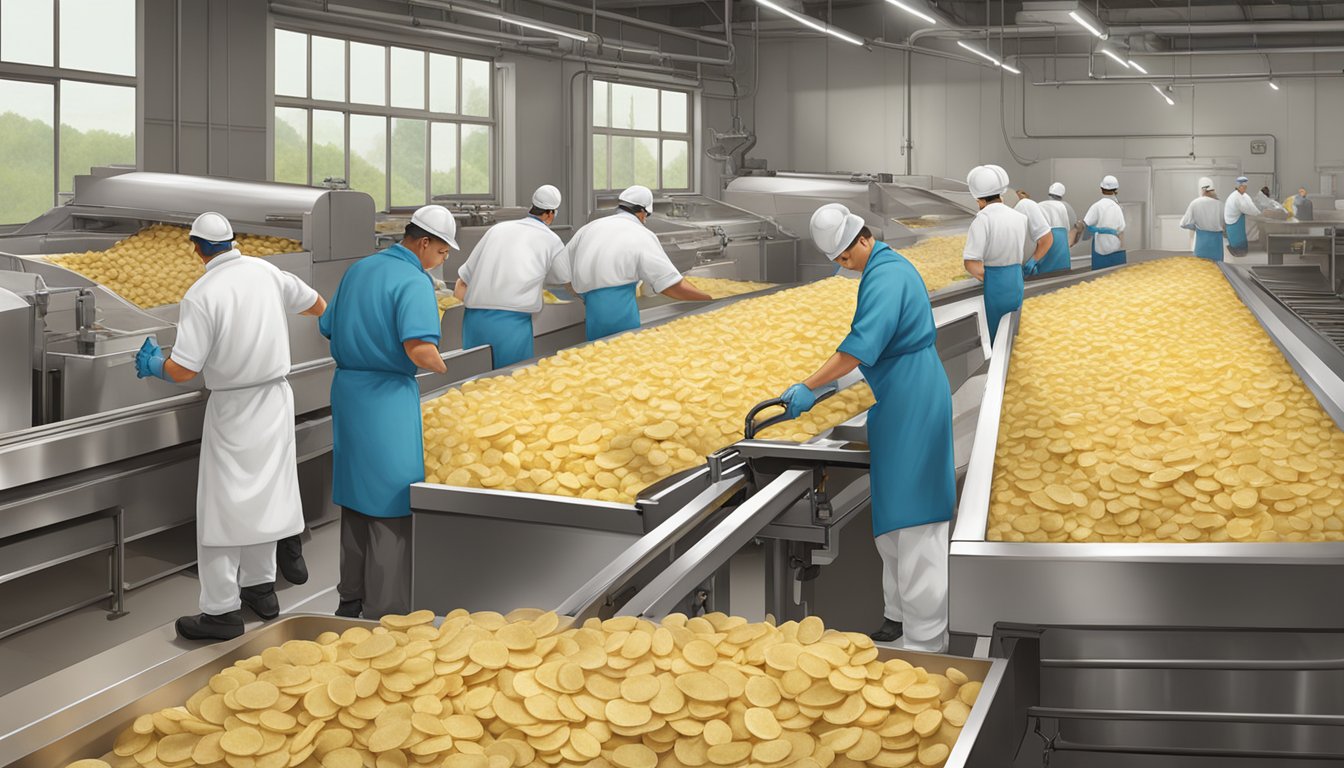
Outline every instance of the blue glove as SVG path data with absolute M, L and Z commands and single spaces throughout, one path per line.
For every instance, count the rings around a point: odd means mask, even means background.
M 172 383 L 164 369 L 165 360 L 161 348 L 151 338 L 147 337 L 136 355 L 136 370 L 138 378 L 156 377 Z
M 797 383 L 788 388 L 781 396 L 785 404 L 787 417 L 793 419 L 812 409 L 816 402 L 816 394 L 803 383 Z
M 1039 267 L 1039 263 L 1033 258 L 1029 257 L 1023 265 L 1025 274 L 1030 275 L 1034 275 L 1038 273 Z

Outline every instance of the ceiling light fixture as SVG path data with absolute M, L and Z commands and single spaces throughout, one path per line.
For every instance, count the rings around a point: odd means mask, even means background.
M 969 51 L 997 66 L 1003 65 L 1000 60 L 988 53 L 968 44 L 964 41 L 958 39 L 957 44 L 964 49 Z
M 1020 75 L 1021 71 L 1010 65 L 1005 63 L 1000 65 L 1002 69 L 1016 75 Z
M 803 25 L 818 31 L 835 37 L 853 45 L 860 46 L 864 44 L 862 40 L 820 21 L 785 8 L 769 0 L 755 0 L 758 4 L 775 11 Z
M 1103 40 L 1107 39 L 1108 35 L 1077 11 L 1070 11 L 1068 15 L 1075 22 L 1087 30 L 1096 37 Z
M 1129 69 L 1130 65 L 1120 56 L 1108 48 L 1104 47 L 1100 48 L 1101 52 L 1113 60 L 1125 69 Z
M 503 15 L 501 14 L 493 17 L 506 24 L 541 32 L 566 38 L 582 42 L 588 42 L 590 38 L 586 35 L 578 34 L 567 31 L 552 28 L 538 24 Z
M 1141 73 L 1146 75 L 1149 74 L 1147 70 L 1137 62 L 1131 59 L 1127 61 L 1131 67 L 1135 69 Z
M 1152 88 L 1165 100 L 1168 106 L 1174 106 L 1175 102 L 1156 84 L 1151 84 Z
M 1276 91 L 1280 90 L 1280 86 L 1272 79 L 1267 82 L 1271 88 Z
M 885 0 L 890 4 L 933 25 L 937 24 L 936 18 L 900 0 Z

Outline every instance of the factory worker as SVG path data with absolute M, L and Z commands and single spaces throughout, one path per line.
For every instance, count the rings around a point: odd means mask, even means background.
M 1065 271 L 1071 268 L 1070 248 L 1071 244 L 1070 234 L 1077 221 L 1076 213 L 1064 199 L 1066 188 L 1062 183 L 1056 182 L 1049 187 L 1049 199 L 1040 203 L 1039 208 L 1051 230 L 1053 238 L 1049 249 L 1038 265 L 1037 272 L 1041 274 L 1059 271 Z
M 1195 256 L 1219 262 L 1223 261 L 1223 204 L 1218 201 L 1214 185 L 1210 178 L 1204 177 L 1198 180 L 1200 196 L 1191 202 L 1180 224 L 1182 228 L 1194 231 L 1194 243 L 1193 252 Z
M 559 258 L 565 249 L 562 240 L 550 229 L 562 200 L 557 187 L 545 185 L 535 191 L 528 216 L 522 219 L 498 223 L 488 230 L 459 271 L 454 293 L 465 305 L 462 335 L 464 349 L 488 344 L 492 349 L 494 367 L 504 367 L 534 357 L 532 316 L 543 309 L 543 283 L 565 284 L 570 282 L 567 260 Z
M 1272 211 L 1286 212 L 1286 208 L 1272 197 L 1268 186 L 1264 186 L 1258 192 L 1253 195 L 1252 200 L 1262 213 Z
M 585 224 L 572 237 L 566 249 L 564 269 L 571 275 L 573 288 L 584 300 L 587 337 L 590 341 L 639 327 L 640 322 L 636 290 L 637 283 L 641 281 L 655 292 L 677 299 L 693 301 L 708 301 L 712 297 L 692 286 L 674 266 L 654 234 L 643 225 L 652 212 L 653 198 L 649 188 L 636 185 L 626 189 L 619 195 L 617 212 Z
M 851 329 L 834 354 L 806 380 L 792 386 L 781 396 L 793 418 L 815 405 L 815 392 L 858 367 L 870 386 L 876 401 L 868 413 L 873 531 L 883 563 L 884 623 L 871 637 L 884 643 L 899 640 L 904 649 L 938 653 L 947 649 L 949 523 L 955 504 L 955 490 L 951 391 L 935 345 L 936 330 L 926 286 L 913 265 L 886 244 L 875 240 L 861 218 L 839 204 L 828 204 L 815 212 L 809 225 L 814 242 L 829 259 L 862 274 Z M 1005 212 L 1024 219 L 1000 204 Z
M 1229 252 L 1235 256 L 1245 256 L 1249 250 L 1246 215 L 1257 215 L 1261 213 L 1246 193 L 1249 179 L 1245 176 L 1239 176 L 1236 180 L 1236 187 L 1224 205 L 1224 220 Z
M 137 375 L 181 383 L 203 374 L 205 387 L 210 390 L 200 447 L 197 499 L 198 573 L 201 587 L 200 614 L 177 619 L 176 634 L 185 639 L 227 640 L 243 634 L 243 604 L 264 620 L 280 614 L 275 588 L 277 541 L 300 533 L 304 526 L 297 474 L 293 395 L 286 379 L 291 367 L 286 314 L 322 315 L 326 301 L 301 279 L 261 259 L 245 257 L 234 247 L 231 223 L 220 213 L 206 212 L 195 219 L 189 234 L 206 271 L 188 290 L 181 302 L 176 341 L 169 357 L 149 338 L 136 356 Z
M 1305 188 L 1301 187 L 1297 192 L 1296 196 L 1289 199 L 1287 208 L 1298 221 L 1312 221 L 1314 218 L 1314 207 Z
M 1043 218 L 1034 223 L 1029 222 L 1028 217 L 1002 203 L 1001 195 L 1009 186 L 1008 174 L 1000 166 L 988 165 L 975 167 L 967 176 L 967 183 L 980 208 L 968 231 L 963 256 L 966 271 L 983 283 L 983 298 L 990 339 L 994 338 L 1002 316 L 1021 307 L 1023 296 L 1024 251 L 1029 232 L 1037 243 L 1034 258 L 1042 257 L 1050 246 L 1050 231 Z
M 1100 183 L 1102 198 L 1092 205 L 1085 215 L 1081 225 L 1092 240 L 1092 251 L 1091 268 L 1095 270 L 1125 264 L 1127 259 L 1122 237 L 1125 227 L 1123 211 L 1116 200 L 1119 185 L 1117 179 L 1111 175 L 1106 175 Z
M 1040 262 L 1049 251 L 1053 244 L 1053 233 L 1038 203 L 1030 198 L 1029 194 L 1026 190 L 1018 189 L 1017 193 L 1018 201 L 1014 210 L 1026 216 L 1028 220 L 1027 239 L 1024 244 L 1024 253 L 1033 253 L 1023 264 L 1025 274 L 1037 274 Z
M 347 270 L 319 326 L 329 340 L 336 367 L 331 393 L 333 429 L 333 501 L 342 507 L 338 616 L 377 619 L 386 614 L 410 612 L 411 519 L 408 486 L 424 479 L 422 424 L 416 372 L 421 369 L 443 373 L 447 369 L 438 349 L 440 325 L 433 279 L 427 271 L 441 265 L 456 245 L 456 221 L 444 206 L 430 205 L 415 210 L 400 243 L 360 260 Z

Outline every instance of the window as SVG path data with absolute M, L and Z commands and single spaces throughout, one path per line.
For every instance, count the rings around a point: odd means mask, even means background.
M 277 28 L 274 39 L 275 93 L 273 178 L 277 181 L 318 185 L 328 178 L 346 178 L 351 188 L 370 193 L 378 210 L 423 205 L 434 197 L 490 198 L 493 194 L 493 62 Z
M 616 191 L 637 183 L 655 190 L 681 191 L 690 189 L 692 182 L 690 163 L 690 94 L 682 91 L 594 80 L 592 94 L 592 174 L 594 191 Z
M 56 205 L 58 193 L 73 191 L 73 178 L 103 164 L 135 164 L 136 72 L 135 0 L 0 0 L 0 191 L 0 224 L 27 222 Z

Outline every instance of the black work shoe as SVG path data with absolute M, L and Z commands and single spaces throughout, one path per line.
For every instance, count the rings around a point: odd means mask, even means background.
M 260 618 L 264 620 L 275 619 L 279 614 L 279 605 L 274 582 L 240 588 L 240 596 L 242 604 L 250 609 Z
M 338 608 L 335 612 L 335 616 L 349 618 L 360 618 L 362 613 L 362 600 L 341 600 Z
M 244 624 L 241 610 L 236 610 L 221 615 L 201 614 L 179 618 L 175 624 L 177 634 L 180 638 L 190 640 L 210 640 L 214 641 L 235 639 L 244 633 Z
M 903 623 L 888 619 L 884 619 L 882 626 L 876 631 L 870 634 L 870 638 L 877 642 L 892 642 L 903 636 Z
M 294 585 L 302 585 L 308 581 L 309 575 L 303 556 L 301 534 L 297 534 L 282 539 L 277 542 L 276 558 L 278 570 L 288 583 Z

